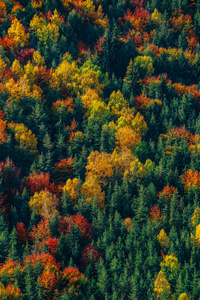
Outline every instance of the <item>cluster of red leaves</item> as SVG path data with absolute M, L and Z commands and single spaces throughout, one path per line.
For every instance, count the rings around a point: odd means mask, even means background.
M 99 260 L 100 256 L 100 254 L 94 249 L 93 245 L 89 244 L 88 245 L 87 244 L 83 250 L 81 259 L 81 263 L 83 267 L 87 267 L 89 264 L 90 263 L 94 264 L 95 263 Z
M 97 52 L 99 55 L 103 50 L 103 46 L 102 45 L 104 41 L 104 36 L 103 36 L 98 39 L 94 48 Z
M 162 221 L 163 215 L 160 211 L 160 208 L 157 206 L 155 206 L 151 208 L 150 211 L 150 219 L 151 221 L 156 220 L 160 221 L 161 219 Z
M 165 199 L 165 201 L 169 201 L 170 199 L 173 195 L 173 194 L 177 192 L 177 189 L 175 187 L 171 186 L 165 186 L 163 189 L 163 190 L 158 193 L 158 198 L 160 195 L 164 195 Z
M 33 55 L 35 51 L 34 49 L 22 49 L 19 54 L 18 56 L 18 60 L 23 64 L 26 65 L 29 61 L 32 62 L 33 56 Z
M 78 53 L 78 55 L 85 54 L 88 52 L 89 46 L 83 42 L 81 41 L 79 41 L 77 45 Z
M 141 96 L 136 96 L 135 99 L 135 106 L 137 110 L 144 109 L 148 108 L 150 105 L 154 104 L 155 100 L 148 98 L 146 94 L 142 93 L 144 94 L 139 95 Z
M 7 275 L 8 277 L 12 277 L 12 276 L 17 265 L 17 263 L 11 259 L 9 258 L 8 258 L 5 263 L 0 265 L 0 277 L 1 277 L 3 273 Z
M 51 253 L 53 255 L 57 254 L 56 253 L 56 250 L 59 243 L 58 239 L 56 238 L 50 238 L 45 241 L 47 242 L 45 242 L 48 249 Z
M 92 225 L 89 223 L 88 223 L 86 219 L 78 213 L 76 214 L 78 215 L 74 215 L 69 217 L 60 218 L 60 223 L 59 230 L 61 235 L 62 233 L 66 235 L 67 234 L 70 232 L 70 228 L 72 224 L 79 227 L 81 232 L 88 241 L 91 237 L 91 229 Z
M 7 35 L 2 38 L 0 36 L 0 45 L 2 45 L 6 54 L 9 54 L 13 48 L 14 52 L 16 52 L 18 48 L 17 46 L 17 42 L 15 38 L 11 38 Z
M 24 244 L 25 245 L 27 241 L 29 241 L 31 237 L 27 229 L 24 224 L 24 223 L 21 222 L 16 224 L 18 225 L 16 226 L 17 230 L 17 243 L 22 244 Z
M 182 14 L 181 10 L 180 9 L 172 13 L 172 17 L 169 19 L 171 23 L 172 27 L 175 32 L 181 32 L 184 28 L 186 32 L 187 33 L 189 29 L 191 29 L 193 25 L 192 24 L 192 17 L 190 15 L 186 14 L 187 15 Z
M 132 25 L 135 30 L 139 32 L 143 32 L 146 30 L 146 26 L 148 22 L 149 16 L 148 11 L 146 10 L 141 6 L 136 8 L 133 14 L 130 9 L 127 9 L 127 11 L 122 20 L 122 18 L 121 17 L 119 21 L 123 24 L 125 25 L 128 20 Z
M 35 170 L 29 176 L 27 179 L 26 187 L 29 193 L 32 195 L 36 192 L 39 192 L 45 189 L 46 189 L 52 193 L 58 193 L 58 189 L 55 185 L 55 183 L 50 183 L 50 177 L 49 173 L 45 173 L 41 172 L 40 174 L 37 174 Z
M 184 189 L 187 191 L 192 188 L 199 189 L 200 189 L 200 173 L 198 171 L 194 171 L 194 172 L 190 169 L 188 169 L 181 177 L 184 183 Z

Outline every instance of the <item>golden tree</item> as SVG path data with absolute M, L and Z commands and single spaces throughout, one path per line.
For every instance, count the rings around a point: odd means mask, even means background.
M 86 176 L 92 175 L 90 176 L 96 177 L 103 186 L 107 185 L 107 180 L 108 178 L 113 176 L 113 170 L 111 154 L 109 154 L 105 152 L 100 153 L 97 151 L 92 151 L 88 158 L 88 162 L 86 166 Z
M 155 299 L 161 299 L 162 293 L 165 292 L 166 292 L 166 294 L 167 298 L 165 299 L 169 299 L 171 294 L 171 288 L 169 283 L 166 279 L 164 273 L 161 271 L 160 271 L 154 284 L 154 295 Z
M 22 47 L 24 47 L 26 43 L 29 38 L 29 35 L 26 31 L 23 25 L 17 18 L 14 18 L 12 21 L 11 26 L 8 30 L 8 34 L 10 38 L 14 38 L 20 45 Z
M 57 204 L 57 200 L 56 196 L 51 193 L 47 190 L 42 191 L 38 192 L 37 192 L 30 198 L 29 205 L 31 209 L 31 210 L 35 209 L 36 213 L 41 215 L 44 219 L 49 219 L 57 212 L 56 208 Z

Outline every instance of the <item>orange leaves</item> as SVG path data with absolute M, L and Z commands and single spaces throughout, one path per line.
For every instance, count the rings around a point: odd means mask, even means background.
M 171 186 L 165 186 L 162 191 L 158 193 L 158 198 L 160 195 L 164 195 L 165 199 L 165 201 L 169 201 L 170 199 L 173 195 L 173 194 L 177 192 L 177 189 L 175 187 Z
M 124 17 L 125 21 L 130 21 L 130 22 L 135 30 L 141 32 L 145 31 L 146 27 L 149 17 L 149 15 L 147 11 L 141 7 L 137 7 L 134 13 L 131 12 L 130 9 L 128 9 Z
M 1 144 L 5 143 L 8 139 L 8 135 L 6 131 L 6 124 L 8 122 L 1 119 L 0 120 L 0 144 Z
M 113 171 L 111 155 L 105 152 L 100 153 L 97 151 L 92 151 L 89 156 L 88 159 L 88 163 L 86 166 L 86 171 L 87 169 L 86 176 L 90 175 L 96 177 L 103 186 L 107 185 L 107 180 L 108 178 L 113 176 Z
M 78 290 L 79 292 L 81 282 L 87 281 L 86 280 L 81 272 L 80 272 L 78 268 L 72 267 L 68 267 L 63 270 L 63 275 L 62 280 L 66 287 L 66 291 L 71 288 L 75 289 L 75 295 L 77 295 Z
M 36 238 L 36 234 L 39 240 L 43 241 L 47 239 L 51 238 L 51 236 L 49 224 L 49 220 L 47 219 L 43 220 L 41 220 L 38 225 L 33 227 L 33 231 L 31 233 L 32 237 L 35 238 Z
M 200 173 L 198 171 L 194 171 L 194 172 L 190 169 L 189 169 L 181 176 L 181 180 L 182 179 L 184 183 L 184 187 L 185 191 L 187 191 L 192 188 L 199 189 L 200 189 Z
M 64 100 L 57 100 L 57 101 L 53 103 L 52 107 L 52 111 L 55 113 L 56 112 L 62 112 L 63 110 L 69 112 L 73 112 L 74 110 L 75 105 L 73 100 L 72 98 L 68 98 Z
M 141 109 L 145 109 L 149 107 L 149 106 L 154 104 L 155 103 L 159 104 L 157 105 L 162 105 L 162 102 L 160 100 L 156 99 L 154 99 L 154 100 L 147 97 L 147 95 L 144 95 L 144 92 L 142 95 L 135 97 L 136 108 L 137 110 Z
M 156 220 L 160 221 L 161 219 L 162 221 L 163 215 L 160 211 L 159 207 L 157 206 L 155 206 L 151 208 L 150 211 L 150 219 L 151 221 Z
M 49 299 L 53 299 L 52 298 L 55 294 L 56 293 L 58 288 L 59 278 L 60 277 L 56 276 L 55 272 L 53 272 L 49 270 L 44 270 L 42 274 L 38 279 L 39 283 L 44 291 L 45 296 Z
M 0 2 L 0 22 L 4 22 L 5 20 L 6 8 L 6 4 L 4 2 Z
M 5 287 L 1 282 L 0 285 L 0 295 L 1 299 L 18 300 L 22 299 L 23 295 L 18 287 L 14 287 L 13 285 L 9 284 L 8 284 L 5 289 Z
M 116 132 L 116 144 L 121 150 L 124 148 L 131 149 L 132 147 L 136 148 L 137 144 L 141 141 L 141 136 L 135 132 L 132 128 L 128 126 L 125 126 L 121 128 Z

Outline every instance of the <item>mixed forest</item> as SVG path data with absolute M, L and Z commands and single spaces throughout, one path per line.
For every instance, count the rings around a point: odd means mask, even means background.
M 0 299 L 5 300 L 159 300 L 200 300 L 200 0 L 18 0 L 0 0 Z

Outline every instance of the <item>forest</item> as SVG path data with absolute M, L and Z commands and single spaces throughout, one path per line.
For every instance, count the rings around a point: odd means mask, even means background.
M 0 300 L 190 300 L 200 300 L 200 0 L 0 0 Z

